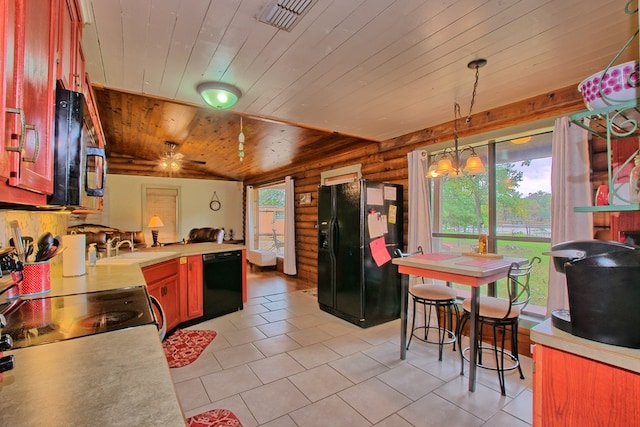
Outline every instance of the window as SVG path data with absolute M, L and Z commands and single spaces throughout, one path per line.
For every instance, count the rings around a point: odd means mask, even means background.
M 160 239 L 160 243 L 175 242 L 182 239 L 179 226 L 180 222 L 179 210 L 180 192 L 179 187 L 150 185 L 143 185 L 142 210 L 142 221 L 143 227 L 147 227 L 150 219 L 153 215 L 158 215 L 162 221 L 163 226 L 159 231 Z
M 460 177 L 430 179 L 432 201 L 432 236 L 435 251 L 447 251 L 468 252 L 477 250 L 478 235 L 486 232 L 489 236 L 489 251 L 508 256 L 527 258 L 539 256 L 544 262 L 534 268 L 536 272 L 531 279 L 532 298 L 527 309 L 530 313 L 544 314 L 547 295 L 549 257 L 541 255 L 550 248 L 551 214 L 551 151 L 552 132 L 546 132 L 532 136 L 526 143 L 516 144 L 510 140 L 489 142 L 483 146 L 474 148 L 485 164 L 487 173 Z M 469 292 L 468 287 L 460 286 L 460 293 Z M 494 294 L 496 287 L 489 287 L 489 293 Z M 497 289 L 502 290 L 505 286 L 498 284 Z
M 257 248 L 263 250 L 275 252 L 279 256 L 284 256 L 285 214 L 285 188 L 284 183 L 276 185 L 257 189 L 257 202 L 258 208 L 256 211 L 258 217 L 256 221 L 257 230 Z

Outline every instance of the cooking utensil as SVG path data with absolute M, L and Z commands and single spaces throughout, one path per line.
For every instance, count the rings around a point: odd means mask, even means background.
M 22 238 L 21 231 L 18 222 L 14 220 L 9 222 L 12 237 L 15 245 L 16 252 L 21 262 L 25 262 L 25 256 Z
M 52 246 L 47 252 L 43 254 L 40 260 L 41 261 L 45 261 L 49 260 L 63 252 L 66 247 L 64 247 Z
M 35 260 L 37 262 L 42 261 L 43 256 L 48 253 L 53 245 L 54 241 L 54 237 L 50 232 L 46 232 L 41 235 L 38 240 L 38 249 L 36 253 Z

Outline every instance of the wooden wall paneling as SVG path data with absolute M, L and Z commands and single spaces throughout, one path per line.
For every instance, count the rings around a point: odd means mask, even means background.
M 259 185 L 275 181 L 289 174 L 296 180 L 296 201 L 302 192 L 312 192 L 312 201 L 310 205 L 296 206 L 296 241 L 297 275 L 299 279 L 313 284 L 317 283 L 317 188 L 320 183 L 320 174 L 324 171 L 354 164 L 362 163 L 362 176 L 367 179 L 379 181 L 387 181 L 402 184 L 404 188 L 404 203 L 405 243 L 408 235 L 408 178 L 407 152 L 433 144 L 454 139 L 452 122 L 374 144 L 363 144 L 361 149 L 353 149 L 345 147 L 329 155 L 315 158 L 304 164 L 297 163 L 276 171 L 257 176 L 244 182 L 248 185 Z M 553 116 L 570 114 L 584 109 L 584 104 L 574 85 L 570 87 L 494 110 L 477 114 L 472 117 L 472 126 L 466 130 L 466 134 L 482 133 L 501 128 Z M 530 342 L 528 330 L 522 328 L 520 332 L 520 351 L 526 355 L 530 354 L 529 347 Z
M 453 124 L 450 122 L 410 134 L 377 143 L 365 142 L 356 148 L 345 146 L 324 156 L 318 156 L 303 164 L 297 163 L 270 173 L 258 175 L 244 183 L 248 185 L 259 185 L 275 181 L 289 174 L 296 180 L 296 201 L 302 192 L 312 192 L 312 204 L 303 206 L 296 205 L 296 249 L 298 277 L 313 283 L 317 282 L 317 230 L 315 226 L 317 219 L 317 188 L 320 183 L 320 175 L 323 171 L 360 163 L 362 167 L 363 178 L 379 181 L 388 181 L 404 185 L 404 220 L 406 225 L 408 220 L 408 177 L 407 152 L 439 142 L 453 140 Z M 472 125 L 465 129 L 465 134 L 483 133 L 505 127 L 553 116 L 569 114 L 584 109 L 584 103 L 573 85 L 562 89 L 526 100 L 472 116 Z M 405 243 L 408 231 L 405 225 Z

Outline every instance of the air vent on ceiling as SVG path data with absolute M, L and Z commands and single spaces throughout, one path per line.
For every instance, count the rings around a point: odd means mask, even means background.
M 286 31 L 291 31 L 294 26 L 295 26 L 317 1 L 318 0 L 273 0 L 265 9 L 259 18 L 260 21 Z

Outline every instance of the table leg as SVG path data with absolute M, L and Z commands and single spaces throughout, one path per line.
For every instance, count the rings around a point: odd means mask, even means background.
M 401 360 L 405 360 L 406 358 L 407 325 L 407 315 L 408 297 L 409 279 L 409 275 L 403 274 L 401 276 L 401 305 L 400 309 L 401 325 L 401 336 L 400 343 L 401 347 L 400 356 Z
M 478 350 L 477 345 L 477 328 L 478 318 L 479 296 L 479 287 L 473 286 L 471 292 L 470 337 L 469 368 L 469 391 L 474 393 L 476 384 L 477 362 L 477 354 Z

